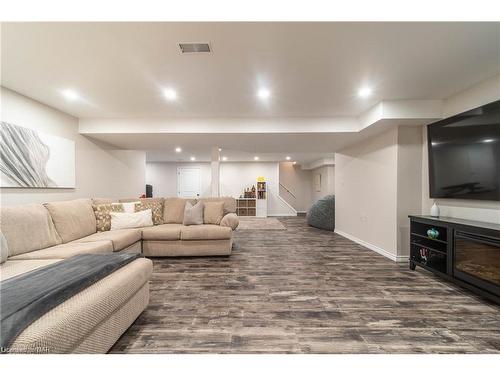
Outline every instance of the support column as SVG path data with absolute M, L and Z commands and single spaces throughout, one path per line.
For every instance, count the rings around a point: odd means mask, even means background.
M 220 197 L 220 153 L 218 145 L 217 147 L 212 147 L 211 152 L 211 197 Z

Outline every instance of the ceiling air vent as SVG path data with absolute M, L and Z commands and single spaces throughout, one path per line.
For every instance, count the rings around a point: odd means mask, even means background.
M 182 53 L 210 53 L 211 51 L 210 45 L 207 43 L 179 43 L 179 47 L 180 47 Z

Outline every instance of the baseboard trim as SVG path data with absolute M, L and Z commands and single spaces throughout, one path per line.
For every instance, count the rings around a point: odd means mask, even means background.
M 287 213 L 283 213 L 285 214 L 269 214 L 266 216 L 271 217 L 294 217 L 298 216 L 293 214 Z
M 399 256 L 395 255 L 388 251 L 382 248 L 367 242 L 345 232 L 335 229 L 335 233 L 336 233 L 371 250 L 376 252 L 379 254 L 384 256 L 393 261 L 401 263 L 408 261 L 408 256 Z

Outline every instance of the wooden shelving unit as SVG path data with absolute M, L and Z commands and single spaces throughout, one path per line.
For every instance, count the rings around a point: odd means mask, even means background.
M 257 181 L 256 189 L 254 184 L 251 190 L 250 188 L 245 189 L 244 194 L 241 195 L 240 198 L 236 198 L 236 214 L 239 216 L 267 217 L 267 183 L 264 181 Z
M 236 213 L 239 216 L 256 216 L 256 198 L 237 198 L 236 201 L 237 204 Z

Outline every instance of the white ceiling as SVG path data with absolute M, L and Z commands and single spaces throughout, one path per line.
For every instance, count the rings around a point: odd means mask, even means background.
M 442 99 L 498 73 L 500 66 L 500 23 L 163 23 L 3 23 L 1 37 L 1 83 L 6 87 L 78 117 L 291 117 L 356 116 L 381 100 L 400 99 Z M 214 53 L 207 55 L 180 55 L 178 42 L 210 42 Z M 82 97 L 81 101 L 68 102 L 62 98 L 60 91 L 69 88 L 78 91 Z M 267 86 L 273 93 L 266 105 L 256 98 L 255 93 L 260 86 Z M 176 103 L 167 102 L 162 95 L 163 87 L 174 87 L 180 97 Z M 374 95 L 368 99 L 359 99 L 355 93 L 363 84 L 373 87 Z

